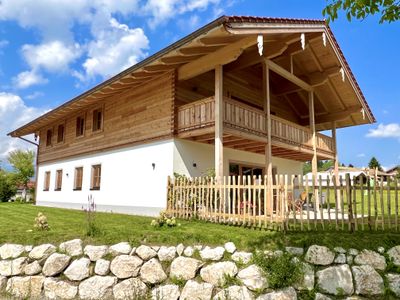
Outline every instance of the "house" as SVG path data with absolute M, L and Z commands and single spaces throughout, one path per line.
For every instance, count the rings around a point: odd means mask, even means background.
M 391 168 L 386 170 L 386 173 L 393 178 L 395 178 L 399 176 L 400 174 L 400 165 L 396 165 L 398 166 L 395 166 Z
M 35 188 L 36 184 L 34 181 L 30 180 L 27 184 L 27 190 L 24 185 L 19 185 L 18 184 L 16 193 L 11 199 L 11 201 L 14 201 L 18 199 L 22 199 L 24 202 L 26 196 L 26 202 L 29 202 L 33 200 L 34 198 L 34 194 L 33 196 L 32 190 Z
M 189 176 L 199 176 L 213 167 L 218 179 L 225 175 L 301 174 L 303 162 L 312 161 L 314 176 L 317 171 L 317 160 L 335 160 L 336 172 L 338 167 L 336 132 L 338 128 L 374 123 L 375 119 L 330 28 L 321 20 L 223 16 L 137 64 L 27 124 L 9 133 L 13 138 L 35 133 L 39 138 L 38 155 L 37 205 L 81 208 L 87 201 L 88 195 L 92 195 L 99 210 L 150 215 L 156 214 L 165 207 L 167 176 L 177 173 Z M 331 131 L 330 136 L 321 132 Z

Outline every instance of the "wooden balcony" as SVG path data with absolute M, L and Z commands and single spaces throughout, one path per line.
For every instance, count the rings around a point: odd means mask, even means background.
M 223 105 L 224 109 L 224 116 L 223 120 L 224 128 L 224 146 L 229 146 L 243 150 L 262 153 L 267 141 L 267 132 L 266 119 L 264 111 L 225 97 Z M 273 155 L 302 160 L 308 160 L 312 154 L 312 133 L 310 129 L 281 118 L 271 115 L 271 134 L 273 150 Z M 210 97 L 188 104 L 184 105 L 178 108 L 178 112 L 177 125 L 176 129 L 178 137 L 183 138 L 189 138 L 199 141 L 212 143 L 214 130 L 214 106 L 215 104 L 214 97 Z M 332 159 L 334 155 L 334 142 L 332 138 L 323 134 L 317 133 L 316 138 L 318 159 Z M 237 144 L 235 144 L 232 137 L 236 137 Z M 246 141 L 251 141 L 252 149 Z M 241 144 L 238 138 L 242 138 Z M 244 145 L 240 147 L 236 145 Z

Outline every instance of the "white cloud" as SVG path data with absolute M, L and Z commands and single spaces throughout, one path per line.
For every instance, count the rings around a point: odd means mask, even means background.
M 366 157 L 365 153 L 361 153 L 357 154 L 357 157 L 361 158 Z
M 32 100 L 40 97 L 44 95 L 44 93 L 42 92 L 37 91 L 33 92 L 33 93 L 26 96 L 25 98 L 29 100 Z
M 12 79 L 14 84 L 17 88 L 22 89 L 27 88 L 34 85 L 42 84 L 46 84 L 48 81 L 47 79 L 43 78 L 41 74 L 34 70 L 30 70 L 32 71 L 25 71 L 20 73 L 15 77 Z
M 366 136 L 368 137 L 379 138 L 400 138 L 400 124 L 396 123 L 392 123 L 385 125 L 380 123 L 376 129 L 370 129 Z
M 22 99 L 17 95 L 9 93 L 0 92 L 0 160 L 5 162 L 9 152 L 16 149 L 34 149 L 32 145 L 16 138 L 7 137 L 7 133 L 13 130 L 35 118 L 46 112 L 45 109 L 31 107 L 26 105 Z

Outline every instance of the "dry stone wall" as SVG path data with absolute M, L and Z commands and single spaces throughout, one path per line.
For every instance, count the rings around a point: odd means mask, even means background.
M 233 243 L 227 243 L 223 246 L 211 247 L 198 245 L 188 246 L 181 245 L 165 247 L 143 245 L 133 248 L 127 241 L 111 246 L 83 245 L 82 240 L 76 239 L 58 245 L 46 244 L 33 247 L 13 244 L 0 245 L 0 284 L 1 298 L 22 299 L 159 299 L 167 300 L 196 299 L 280 300 L 302 299 L 304 294 L 320 300 L 329 299 L 373 299 L 400 298 L 400 267 L 400 245 L 387 250 L 380 248 L 375 251 L 337 248 L 331 249 L 323 246 L 313 245 L 307 249 L 288 247 L 284 250 L 272 252 L 264 250 L 266 255 L 277 257 L 285 252 L 290 253 L 302 266 L 302 280 L 292 286 L 279 290 L 269 288 L 268 277 L 261 268 L 253 263 L 252 253 L 237 250 Z

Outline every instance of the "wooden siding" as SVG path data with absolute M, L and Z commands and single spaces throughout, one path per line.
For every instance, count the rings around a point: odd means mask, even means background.
M 60 120 L 51 125 L 40 130 L 40 140 L 38 160 L 39 163 L 50 161 L 83 154 L 92 153 L 105 150 L 138 143 L 143 143 L 147 141 L 169 137 L 173 135 L 173 127 L 171 115 L 173 114 L 174 84 L 175 80 L 172 72 L 140 87 L 131 89 L 121 94 L 109 98 L 92 106 L 84 108 L 77 114 L 72 114 L 65 120 Z M 96 132 L 92 132 L 92 124 L 93 110 L 103 108 L 103 127 Z M 76 118 L 82 115 L 83 111 L 85 112 L 85 130 L 84 135 L 80 137 L 76 137 Z M 57 126 L 65 121 L 65 133 L 64 142 L 60 144 L 55 143 L 57 139 Z M 46 132 L 49 128 L 53 128 L 53 146 L 46 148 Z

